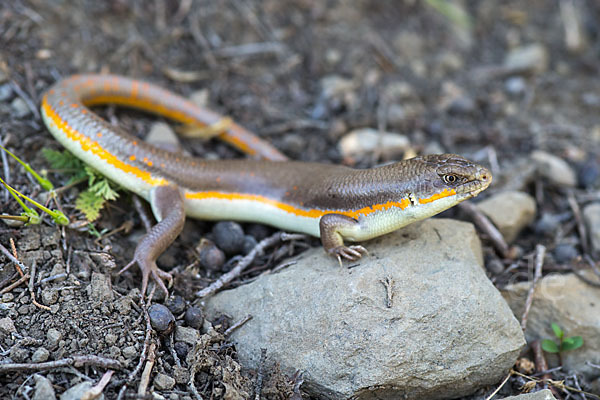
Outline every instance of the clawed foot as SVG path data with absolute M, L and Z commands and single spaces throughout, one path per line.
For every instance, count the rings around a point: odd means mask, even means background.
M 169 295 L 168 290 L 163 281 L 167 281 L 169 286 L 171 285 L 173 278 L 171 274 L 164 271 L 159 268 L 154 261 L 145 262 L 134 258 L 132 261 L 120 270 L 119 274 L 123 273 L 133 265 L 137 263 L 139 265 L 142 272 L 142 276 L 141 297 L 144 298 L 150 278 L 155 282 L 164 293 L 167 299 Z
M 360 245 L 353 245 L 351 246 L 339 246 L 329 250 L 329 253 L 336 256 L 340 265 L 343 266 L 343 262 L 342 259 L 350 261 L 356 261 L 360 259 L 363 255 L 367 255 L 368 253 L 367 249 Z

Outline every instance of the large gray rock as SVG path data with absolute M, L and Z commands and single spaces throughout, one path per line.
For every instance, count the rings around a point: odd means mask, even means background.
M 555 274 L 546 276 L 538 282 L 534 293 L 533 302 L 528 317 L 527 328 L 525 334 L 529 342 L 540 339 L 548 339 L 557 340 L 551 328 L 551 323 L 555 322 L 560 326 L 567 336 L 581 336 L 584 341 L 583 346 L 578 349 L 561 353 L 563 365 L 566 371 L 576 371 L 593 378 L 598 376 L 598 370 L 592 367 L 588 363 L 600 364 L 600 314 L 598 310 L 600 305 L 600 290 L 584 282 L 573 274 L 559 275 Z M 523 313 L 525 301 L 531 282 L 521 282 L 507 286 L 502 292 L 502 294 L 515 314 L 520 317 Z M 558 360 L 549 355 L 548 359 L 552 366 L 557 366 Z M 589 279 L 598 280 L 591 273 Z
M 549 389 L 545 389 L 534 393 L 521 394 L 521 395 L 507 397 L 503 400 L 556 400 L 552 393 Z
M 515 361 L 525 341 L 518 323 L 499 293 L 486 277 L 483 269 L 480 242 L 471 224 L 451 220 L 431 219 L 366 243 L 370 253 L 354 268 L 342 268 L 319 247 L 303 254 L 295 265 L 275 274 L 263 276 L 252 283 L 219 294 L 207 301 L 206 309 L 210 319 L 223 312 L 238 321 L 249 314 L 254 317 L 232 335 L 241 361 L 246 367 L 257 368 L 262 348 L 266 348 L 269 360 L 279 362 L 285 371 L 292 372 L 298 369 L 305 371 L 305 382 L 302 388 L 319 398 L 344 399 L 353 396 L 359 399 L 392 398 L 429 399 L 452 398 L 467 394 L 481 386 L 498 382 Z M 392 281 L 393 302 L 388 308 L 385 280 Z

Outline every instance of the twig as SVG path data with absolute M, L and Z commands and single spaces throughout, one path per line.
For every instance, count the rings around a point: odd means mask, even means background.
M 261 400 L 261 395 L 263 383 L 264 375 L 264 367 L 266 362 L 267 352 L 267 348 L 261 348 L 261 355 L 258 368 L 256 384 L 255 385 L 255 400 Z
M 224 332 L 224 336 L 227 337 L 237 329 L 243 325 L 247 322 L 252 319 L 252 315 L 248 315 L 241 320 L 235 323 Z
M 9 240 L 10 243 L 13 256 L 17 259 L 19 258 L 13 238 L 11 237 Z M 24 274 L 23 270 L 20 268 L 18 264 L 15 264 L 15 266 L 19 275 L 23 276 Z
M 109 382 L 114 372 L 113 370 L 107 370 L 103 375 L 99 382 L 94 386 L 85 392 L 81 399 L 84 400 L 93 400 L 99 398 L 99 397 L 106 386 Z
M 484 400 L 491 400 L 502 388 L 507 382 L 512 375 L 512 371 L 511 371 L 497 388 L 489 395 L 491 396 L 486 397 L 486 399 Z
M 380 284 L 381 282 L 384 286 L 386 290 L 386 305 L 387 309 L 392 307 L 394 293 L 393 286 L 395 282 L 394 281 L 392 277 L 386 275 L 385 279 L 380 279 Z
M 27 106 L 34 115 L 36 117 L 36 121 L 41 119 L 38 109 L 27 93 L 13 80 L 12 81 L 12 78 L 10 82 L 13 89 L 20 98 L 25 101 L 25 102 Z
M 589 254 L 588 238 L 587 234 L 587 230 L 581 214 L 581 210 L 572 190 L 569 190 L 567 197 L 568 202 L 574 215 L 577 226 L 578 233 L 580 237 L 581 246 L 584 254 Z
M 140 199 L 137 195 L 133 195 L 133 201 L 134 207 L 140 218 L 147 232 L 151 230 L 153 224 Z
M 168 339 L 168 345 L 170 353 L 174 360 L 177 367 L 181 367 L 181 362 L 174 348 L 174 331 L 173 331 L 169 334 Z
M 35 296 L 34 287 L 34 283 L 36 272 L 36 261 L 34 261 L 31 268 L 30 274 L 30 278 L 28 286 L 28 288 L 32 303 L 39 308 L 43 309 L 47 311 L 51 311 L 51 308 L 47 306 L 39 304 L 36 300 Z
M 92 355 L 87 355 L 85 356 L 74 356 L 55 361 L 38 363 L 22 363 L 0 364 L 0 373 L 4 373 L 18 371 L 27 370 L 36 371 L 47 370 L 70 366 L 78 367 L 85 366 L 92 366 L 119 370 L 122 368 L 119 361 L 98 356 Z
M 24 271 L 24 270 L 28 270 L 27 269 L 23 263 L 16 258 L 1 244 L 0 245 L 0 252 L 1 252 L 5 255 L 19 267 Z
M 299 234 L 288 234 L 283 232 L 279 232 L 262 240 L 245 256 L 238 263 L 231 271 L 223 275 L 209 286 L 197 292 L 196 297 L 202 298 L 215 293 L 240 275 L 242 271 L 250 265 L 254 259 L 268 247 L 283 241 L 304 239 L 307 236 Z
M 144 396 L 148 387 L 151 373 L 155 362 L 155 355 L 156 345 L 155 343 L 151 343 L 149 348 L 145 366 L 138 387 L 137 395 Z
M 28 273 L 23 276 L 17 281 L 12 284 L 1 290 L 0 291 L 0 295 L 6 293 L 10 292 L 13 289 L 29 279 L 29 275 Z
M 535 258 L 535 267 L 534 278 L 528 293 L 526 301 L 524 310 L 521 321 L 521 327 L 524 332 L 526 329 L 528 315 L 532 304 L 534 292 L 537 282 L 541 278 L 542 274 L 542 268 L 546 249 L 542 244 L 536 245 Z
M 468 202 L 459 203 L 459 208 L 465 212 L 470 216 L 477 227 L 487 234 L 495 247 L 503 258 L 510 258 L 509 247 L 501 233 L 485 215 L 474 205 Z

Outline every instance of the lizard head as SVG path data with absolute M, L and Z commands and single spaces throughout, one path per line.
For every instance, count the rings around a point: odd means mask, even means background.
M 486 168 L 468 160 L 461 156 L 453 154 L 436 154 L 418 157 L 413 160 L 416 162 L 420 162 L 424 164 L 424 174 L 425 178 L 420 188 L 419 193 L 415 193 L 417 203 L 424 204 L 434 202 L 439 199 L 446 197 L 452 197 L 455 204 L 462 201 L 476 196 L 490 185 L 492 181 L 492 173 Z

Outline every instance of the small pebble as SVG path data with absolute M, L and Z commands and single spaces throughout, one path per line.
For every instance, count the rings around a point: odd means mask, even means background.
M 55 304 L 58 300 L 58 292 L 55 290 L 51 288 L 46 288 L 42 290 L 42 291 L 41 297 L 42 303 L 46 305 L 50 305 Z
M 56 329 L 55 328 L 51 328 L 47 330 L 46 337 L 49 347 L 53 347 L 57 346 L 59 342 L 62 338 L 62 333 Z
M 583 209 L 583 219 L 588 229 L 588 233 L 590 242 L 592 249 L 592 253 L 595 257 L 600 256 L 600 202 L 596 202 L 586 205 Z
M 33 395 L 31 400 L 52 400 L 56 399 L 55 392 L 51 381 L 47 378 L 39 374 L 35 374 L 34 377 L 35 383 L 35 387 Z
M 8 335 L 16 332 L 16 329 L 13 321 L 10 317 L 0 318 L 0 334 L 4 335 Z
M 70 388 L 60 395 L 60 400 L 80 400 L 92 389 L 93 383 L 89 381 L 85 381 Z M 103 400 L 105 396 L 101 393 L 98 397 L 95 397 L 95 400 Z
M 9 100 L 12 96 L 13 94 L 13 90 L 10 84 L 8 83 L 0 85 L 0 102 L 4 102 Z
M 549 56 L 548 51 L 545 46 L 540 43 L 534 43 L 528 45 L 512 48 L 507 54 L 504 61 L 504 67 L 517 73 L 542 73 L 547 70 L 549 62 Z
M 396 158 L 410 147 L 410 140 L 404 135 L 391 132 L 383 132 L 370 128 L 360 128 L 352 131 L 342 137 L 338 145 L 339 150 L 343 157 L 348 159 L 361 158 L 372 153 L 376 152 L 386 159 Z
M 186 358 L 189 351 L 189 348 L 187 344 L 183 342 L 179 341 L 174 343 L 174 349 L 177 355 L 180 359 L 184 359 Z
M 526 88 L 526 83 L 525 79 L 519 76 L 515 76 L 508 78 L 505 82 L 504 87 L 506 92 L 511 95 L 516 96 L 520 96 L 525 92 Z
M 587 161 L 579 168 L 578 173 L 578 181 L 580 186 L 586 189 L 592 188 L 598 184 L 600 176 L 600 166 L 596 159 L 592 159 Z
M 450 103 L 447 110 L 449 114 L 454 115 L 472 115 L 476 110 L 476 104 L 474 100 L 468 96 L 464 95 L 456 98 Z
M 118 340 L 118 336 L 114 334 L 110 333 L 108 333 L 104 336 L 104 340 L 106 344 L 110 346 L 114 345 L 117 341 Z
M 33 353 L 32 358 L 32 362 L 37 363 L 44 362 L 48 360 L 50 353 L 46 348 L 42 347 L 40 347 Z
M 173 329 L 175 325 L 175 319 L 173 315 L 169 309 L 165 306 L 161 304 L 153 304 L 148 310 L 151 325 L 153 329 L 157 331 L 161 335 L 166 335 L 170 334 Z
M 130 345 L 132 346 L 128 346 L 122 349 L 122 355 L 127 359 L 131 359 L 135 358 L 139 355 L 138 352 L 138 351 L 134 345 Z
M 31 111 L 27 105 L 27 104 L 22 98 L 18 97 L 11 102 L 11 107 L 13 110 L 14 116 L 18 118 L 23 118 L 29 115 Z
M 154 378 L 153 382 L 157 390 L 168 390 L 172 389 L 175 385 L 176 383 L 175 379 L 167 375 L 162 373 L 158 373 Z
M 489 217 L 498 228 L 508 243 L 514 241 L 520 232 L 533 221 L 536 214 L 536 201 L 528 194 L 523 192 L 513 191 L 507 191 L 498 193 L 487 199 L 477 204 L 477 206 L 485 215 Z
M 576 185 L 577 181 L 575 172 L 567 162 L 561 158 L 546 152 L 538 150 L 532 152 L 530 157 L 536 166 L 538 174 L 545 178 L 551 183 L 560 187 L 573 187 Z
M 487 270 L 494 275 L 498 275 L 505 271 L 504 270 L 504 265 L 499 259 L 495 258 L 492 258 L 486 262 L 485 265 Z
M 247 234 L 252 236 L 258 241 L 262 240 L 269 236 L 271 232 L 270 228 L 265 225 L 253 223 L 247 225 L 246 230 Z
M 563 264 L 569 262 L 575 258 L 579 256 L 579 252 L 577 250 L 575 246 L 569 243 L 562 243 L 557 245 L 553 252 L 554 257 L 557 263 Z
M 227 254 L 230 255 L 238 254 L 242 252 L 244 248 L 245 236 L 241 227 L 238 223 L 230 221 L 223 221 L 225 222 L 220 222 L 214 225 L 212 232 L 215 240 L 215 244 Z
M 172 314 L 177 315 L 181 314 L 185 311 L 186 303 L 182 296 L 175 295 L 171 295 L 165 302 L 165 306 L 170 310 Z
M 246 235 L 245 238 L 244 243 L 243 254 L 245 255 L 249 253 L 257 245 L 257 241 L 254 237 L 250 235 Z
M 534 230 L 537 235 L 550 236 L 554 234 L 557 230 L 561 222 L 561 217 L 553 214 L 544 213 L 541 218 L 536 221 L 534 228 Z
M 167 123 L 161 122 L 153 123 L 148 134 L 145 139 L 145 142 L 149 143 L 159 148 L 174 152 L 181 150 L 181 146 L 178 137 L 171 127 Z
M 192 346 L 196 344 L 200 337 L 199 331 L 197 329 L 193 328 L 180 326 L 176 326 L 175 331 L 175 342 L 183 342 Z
M 201 329 L 204 322 L 204 318 L 202 310 L 196 307 L 191 306 L 187 309 L 185 313 L 184 320 L 188 326 L 197 329 Z
M 583 104 L 589 107 L 600 108 L 600 95 L 596 93 L 592 92 L 584 92 L 581 97 Z
M 219 271 L 224 263 L 226 258 L 224 252 L 220 249 L 211 241 L 207 239 L 202 239 L 196 249 L 199 253 L 199 257 L 200 265 L 210 271 Z

